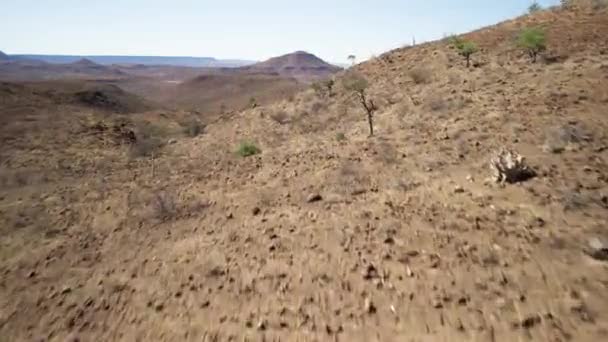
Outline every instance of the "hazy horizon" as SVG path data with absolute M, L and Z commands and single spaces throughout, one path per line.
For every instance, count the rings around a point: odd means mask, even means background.
M 159 0 L 132 0 L 125 4 L 116 0 L 94 3 L 71 0 L 43 1 L 23 0 L 3 5 L 4 9 L 0 14 L 0 50 L 8 54 L 104 56 L 210 57 L 224 59 L 259 61 L 300 50 L 312 53 L 331 63 L 346 63 L 346 57 L 352 53 L 360 60 L 411 43 L 414 36 L 417 42 L 439 39 L 445 34 L 466 32 L 523 14 L 532 1 L 518 0 L 498 3 L 478 0 L 462 0 L 455 9 L 449 0 L 414 1 L 406 5 L 397 0 L 381 0 L 374 3 L 367 3 L 339 0 L 329 3 L 317 0 L 311 0 L 303 4 L 290 4 L 276 0 L 259 1 L 255 3 L 240 0 L 218 3 L 209 1 L 177 0 L 169 4 Z M 558 0 L 538 1 L 543 6 L 557 5 Z

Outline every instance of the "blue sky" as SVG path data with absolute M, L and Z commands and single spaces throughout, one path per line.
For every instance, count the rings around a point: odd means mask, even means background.
M 441 38 L 444 34 L 465 32 L 525 13 L 532 0 L 328 0 L 287 1 L 283 0 L 79 0 L 0 0 L 0 50 L 10 54 L 27 53 L 53 54 L 108 55 L 204 56 L 260 60 L 298 50 L 309 51 L 331 62 L 345 62 L 348 54 L 354 54 L 361 60 L 411 42 L 413 35 L 419 41 Z M 543 6 L 558 4 L 559 0 L 538 1 Z

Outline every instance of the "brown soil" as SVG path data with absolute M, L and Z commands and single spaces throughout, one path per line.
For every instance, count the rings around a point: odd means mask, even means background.
M 3 120 L 12 124 L 1 126 L 0 207 L 0 334 L 5 340 L 238 341 L 257 340 L 404 341 L 600 341 L 608 339 L 608 265 L 597 242 L 608 238 L 608 67 L 606 63 L 608 36 L 596 33 L 608 32 L 608 11 L 575 9 L 539 13 L 469 34 L 483 47 L 469 70 L 445 41 L 393 51 L 354 68 L 371 80 L 368 96 L 377 102 L 376 136 L 369 139 L 363 111 L 337 82 L 334 96 L 319 96 L 309 89 L 281 102 L 221 116 L 195 138 L 180 137 L 145 159 L 132 155 L 133 143 L 118 139 L 115 130 L 98 127 L 132 127 L 142 137 L 138 119 L 176 131 L 162 138 L 178 136 L 178 123 L 190 114 L 154 112 L 117 116 L 72 104 L 57 104 L 27 87 L 0 85 Z M 522 183 L 502 185 L 487 181 L 490 157 L 503 146 L 522 153 L 538 176 Z M 512 48 L 512 33 L 525 22 L 543 23 L 549 33 L 547 58 L 532 65 L 519 50 Z M 234 152 L 242 140 L 254 142 L 262 153 L 244 159 Z

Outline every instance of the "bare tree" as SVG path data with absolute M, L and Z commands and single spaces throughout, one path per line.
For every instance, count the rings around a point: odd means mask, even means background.
M 345 77 L 344 81 L 344 86 L 346 90 L 351 92 L 355 95 L 362 106 L 365 109 L 370 132 L 370 136 L 374 136 L 373 117 L 374 113 L 378 110 L 375 104 L 372 99 L 367 98 L 366 90 L 369 86 L 368 81 L 361 75 L 355 73 L 351 73 Z

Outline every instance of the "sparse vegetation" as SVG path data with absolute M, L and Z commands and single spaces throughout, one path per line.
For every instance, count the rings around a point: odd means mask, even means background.
M 270 118 L 274 121 L 282 125 L 286 124 L 290 122 L 289 116 L 285 110 L 275 110 L 277 111 L 273 111 L 270 115 Z
M 340 142 L 341 141 L 345 141 L 346 139 L 346 137 L 344 133 L 340 132 L 336 134 L 336 140 Z
M 191 137 L 195 137 L 202 133 L 204 129 L 204 125 L 197 119 L 194 119 L 194 118 L 181 123 L 183 130 L 183 132 L 186 136 Z
M 137 139 L 135 143 L 131 147 L 131 155 L 136 158 L 141 157 L 151 157 L 153 158 L 158 155 L 159 151 L 163 145 L 162 141 L 158 138 L 150 137 L 141 138 Z
M 431 71 L 427 68 L 421 67 L 415 67 L 415 68 L 409 71 L 409 75 L 416 84 L 425 84 L 429 83 L 432 79 L 432 75 Z
M 143 122 L 138 125 L 136 138 L 131 147 L 131 153 L 132 157 L 151 157 L 153 158 L 159 154 L 159 150 L 164 146 L 163 139 L 167 136 L 167 132 L 165 128 L 148 122 Z
M 581 144 L 590 141 L 591 137 L 584 128 L 578 125 L 573 125 L 568 124 L 549 128 L 546 133 L 543 148 L 546 152 L 555 153 L 560 153 L 566 150 L 567 147 L 576 144 Z
M 336 82 L 332 79 L 327 79 L 329 80 L 325 80 L 314 82 L 311 86 L 317 96 L 322 97 L 329 97 L 333 96 L 333 87 L 335 83 Z
M 543 29 L 539 27 L 532 27 L 530 28 L 526 28 L 520 32 L 517 42 L 520 47 L 526 50 L 531 59 L 532 63 L 536 62 L 538 54 L 546 49 L 546 40 L 545 33 Z
M 256 108 L 258 105 L 257 101 L 255 97 L 251 97 L 249 100 L 249 102 L 248 107 L 254 109 L 252 108 Z
M 374 136 L 373 117 L 374 113 L 378 110 L 375 104 L 372 99 L 368 99 L 367 96 L 366 91 L 369 86 L 369 83 L 361 74 L 351 73 L 346 75 L 344 79 L 344 88 L 348 91 L 353 93 L 358 99 L 360 103 L 366 112 L 370 132 L 370 136 Z
M 244 141 L 239 144 L 239 145 L 236 152 L 239 156 L 243 157 L 247 157 L 255 155 L 261 153 L 261 150 L 252 142 Z
M 454 48 L 456 49 L 459 54 L 465 58 L 466 62 L 466 67 L 469 67 L 470 65 L 471 56 L 478 51 L 478 47 L 474 42 L 455 36 L 450 36 L 449 40 Z
M 160 192 L 154 195 L 152 203 L 153 216 L 158 220 L 162 222 L 166 222 L 174 218 L 177 214 L 177 210 L 176 201 L 173 195 L 162 192 Z

